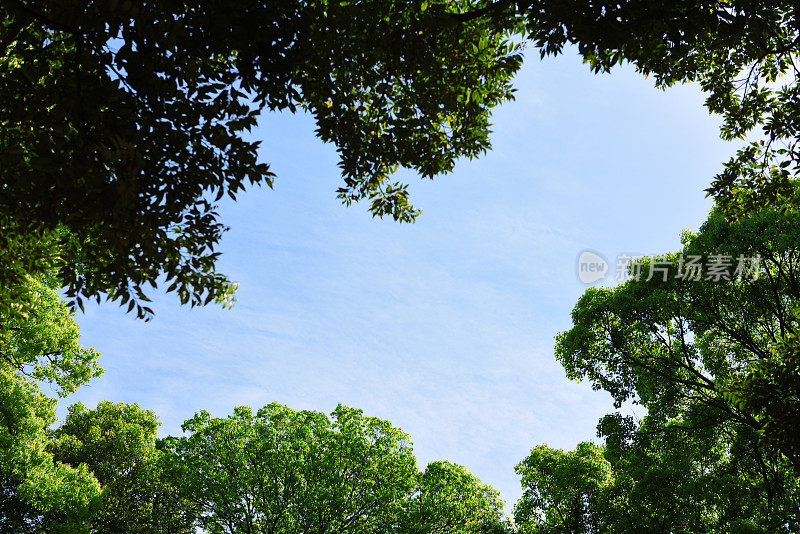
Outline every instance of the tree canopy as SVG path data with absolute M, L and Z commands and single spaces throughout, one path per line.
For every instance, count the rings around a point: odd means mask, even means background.
M 588 379 L 594 388 L 609 392 L 617 407 L 639 405 L 647 411 L 642 418 L 612 412 L 601 420 L 597 430 L 606 446 L 585 460 L 586 444 L 567 454 L 540 446 L 518 467 L 526 492 L 516 509 L 518 523 L 534 532 L 794 532 L 800 524 L 798 493 L 800 486 L 800 450 L 797 446 L 797 384 L 795 336 L 798 327 L 797 302 L 800 221 L 796 212 L 775 207 L 736 221 L 715 210 L 697 233 L 684 233 L 682 252 L 641 260 L 631 267 L 631 279 L 614 288 L 589 288 L 574 307 L 572 328 L 557 337 L 556 354 L 571 379 Z M 685 276 L 687 258 L 727 258 L 729 269 L 724 276 Z M 760 258 L 756 277 L 735 275 L 734 257 Z
M 45 394 L 40 384 L 50 384 L 61 397 L 66 395 L 102 372 L 96 362 L 99 353 L 79 345 L 79 332 L 73 316 L 48 282 L 28 278 L 26 284 L 33 303 L 31 310 L 22 318 L 18 313 L 11 317 L 0 312 L 0 320 L 6 327 L 0 331 L 0 483 L 4 505 L 0 507 L 3 520 L 13 522 L 12 531 L 38 528 L 41 513 L 52 513 L 52 520 L 47 523 L 48 532 L 80 532 L 96 509 L 100 490 L 98 483 L 84 465 L 71 466 L 56 460 L 48 450 L 48 427 L 56 422 L 56 399 Z
M 799 53 L 800 19 L 795 2 L 739 0 L 520 1 L 420 0 L 350 2 L 239 2 L 166 0 L 142 5 L 122 0 L 41 2 L 9 0 L 0 5 L 0 528 L 16 532 L 191 532 L 196 525 L 208 532 L 452 534 L 686 532 L 696 533 L 797 532 L 800 527 L 800 247 Z M 594 72 L 606 72 L 627 61 L 661 88 L 695 81 L 706 94 L 706 108 L 722 117 L 721 137 L 748 141 L 710 183 L 717 205 L 699 232 L 684 234 L 682 250 L 637 262 L 638 276 L 614 288 L 589 288 L 574 307 L 572 328 L 556 339 L 556 356 L 570 376 L 611 394 L 616 408 L 640 405 L 643 417 L 609 413 L 597 425 L 602 444 L 582 442 L 571 452 L 538 445 L 517 467 L 524 493 L 514 510 L 516 526 L 504 520 L 498 494 L 459 465 L 439 460 L 419 472 L 408 435 L 390 423 L 341 405 L 330 415 L 271 404 L 256 411 L 242 406 L 223 419 L 201 411 L 183 425 L 185 436 L 156 439 L 157 415 L 134 405 L 103 403 L 93 410 L 77 403 L 56 428 L 55 401 L 40 386 L 49 383 L 62 398 L 101 373 L 94 350 L 83 347 L 69 305 L 104 296 L 149 319 L 148 294 L 160 284 L 191 306 L 232 301 L 234 284 L 215 268 L 223 231 L 216 204 L 225 196 L 235 199 L 247 186 L 271 186 L 275 178 L 250 132 L 265 111 L 305 112 L 314 118 L 317 137 L 336 146 L 342 178 L 337 194 L 345 204 L 366 200 L 372 214 L 410 223 L 419 212 L 392 174 L 401 167 L 428 178 L 453 170 L 457 158 L 477 156 L 488 149 L 491 108 L 514 96 L 511 79 L 519 67 L 524 39 L 544 57 L 575 48 Z M 719 277 L 683 277 L 687 259 L 759 259 L 756 277 L 728 271 Z
M 215 203 L 225 195 L 235 198 L 248 185 L 272 185 L 273 175 L 249 132 L 264 110 L 306 111 L 315 118 L 319 139 L 336 144 L 344 183 L 337 193 L 346 204 L 367 199 L 372 214 L 411 222 L 419 211 L 410 204 L 406 184 L 391 181 L 391 174 L 401 166 L 428 178 L 452 170 L 457 158 L 475 156 L 489 148 L 489 115 L 493 107 L 512 96 L 511 78 L 521 64 L 520 40 L 529 40 L 544 57 L 574 46 L 595 72 L 606 71 L 627 60 L 661 87 L 695 81 L 707 94 L 707 109 L 723 116 L 722 137 L 742 139 L 761 126 L 763 138 L 747 145 L 725 165 L 708 190 L 726 213 L 736 217 L 778 203 L 793 210 L 791 181 L 800 166 L 797 120 L 800 99 L 796 82 L 800 24 L 794 3 L 735 0 L 588 2 L 498 0 L 494 2 L 408 0 L 393 2 L 244 2 L 234 10 L 215 0 L 190 5 L 174 0 L 143 7 L 122 1 L 41 3 L 13 0 L 0 7 L 0 97 L 0 216 L 3 301 L 21 301 L 24 275 L 57 266 L 59 280 L 74 303 L 106 296 L 149 318 L 147 287 L 163 284 L 185 303 L 231 302 L 234 285 L 216 269 L 217 246 L 224 230 Z
M 150 315 L 144 286 L 163 283 L 191 306 L 231 298 L 232 284 L 214 268 L 223 227 L 214 204 L 226 195 L 235 198 L 247 185 L 272 185 L 274 176 L 249 133 L 263 110 L 305 111 L 315 117 L 318 138 L 336 144 L 344 183 L 337 193 L 346 204 L 366 198 L 373 214 L 410 222 L 419 211 L 409 203 L 406 186 L 389 179 L 399 166 L 429 177 L 452 170 L 457 158 L 477 156 L 489 147 L 489 110 L 512 95 L 511 78 L 521 63 L 518 47 L 505 32 L 493 32 L 488 21 L 454 24 L 444 12 L 468 8 L 468 4 L 414 0 L 391 2 L 240 2 L 235 9 L 217 0 L 191 4 L 173 0 L 142 6 L 129 2 L 36 2 L 13 0 L 0 6 L 0 220 L 3 299 L 15 297 L 25 275 L 55 264 L 59 282 L 78 306 L 85 297 L 118 300 L 144 318 Z
M 603 449 L 592 443 L 582 443 L 573 451 L 566 452 L 542 445 L 534 448 L 529 456 L 516 466 L 516 472 L 520 475 L 523 494 L 514 509 L 514 518 L 521 534 L 532 532 L 568 532 L 578 534 L 584 532 L 599 532 L 604 530 L 606 518 L 603 512 L 608 506 L 607 500 L 610 496 L 607 488 L 613 481 L 612 471 L 608 461 L 603 456 Z
M 158 447 L 156 432 L 160 423 L 154 412 L 140 408 L 136 405 L 103 401 L 94 409 L 88 409 L 81 403 L 71 405 L 64 421 L 52 434 L 48 449 L 56 460 L 75 467 L 82 466 L 88 468 L 103 488 L 102 503 L 91 519 L 91 532 L 98 534 L 140 533 L 144 534 L 157 533 L 186 534 L 194 532 L 194 509 L 189 502 L 181 498 L 169 474 L 171 468 L 168 463 L 171 458 Z
M 796 213 L 783 213 L 778 209 L 764 210 L 741 221 L 732 221 L 715 211 L 697 234 L 685 234 L 682 254 L 670 254 L 643 262 L 641 276 L 613 289 L 589 288 L 573 310 L 574 327 L 557 339 L 556 355 L 571 378 L 588 378 L 596 388 L 607 390 L 618 405 L 630 400 L 646 407 L 649 415 L 667 422 L 676 417 L 691 417 L 695 426 L 729 421 L 762 432 L 771 412 L 748 411 L 735 397 L 749 375 L 770 362 L 775 351 L 785 351 L 787 336 L 795 335 L 798 327 L 797 304 L 800 219 Z M 724 279 L 678 277 L 684 269 L 687 257 L 728 258 L 730 268 Z M 758 277 L 736 277 L 733 262 L 740 257 L 759 258 Z M 778 440 L 774 451 L 800 469 L 800 451 L 793 442 Z M 773 402 L 782 402 L 776 394 Z
M 429 464 L 417 477 L 414 494 L 404 506 L 400 530 L 405 534 L 488 534 L 503 533 L 507 527 L 503 520 L 503 504 L 496 489 L 484 484 L 462 466 L 445 461 L 437 461 Z
M 332 419 L 319 412 L 295 411 L 277 404 L 271 404 L 254 413 L 247 407 L 240 407 L 228 418 L 214 418 L 204 411 L 184 423 L 183 428 L 190 435 L 169 440 L 168 447 L 175 455 L 174 465 L 180 470 L 178 477 L 188 498 L 197 506 L 199 526 L 211 533 L 262 532 L 289 533 L 336 531 L 342 534 L 389 530 L 396 516 L 400 499 L 412 489 L 416 472 L 415 462 L 407 435 L 387 422 L 362 415 L 360 411 L 340 406 L 333 412 Z

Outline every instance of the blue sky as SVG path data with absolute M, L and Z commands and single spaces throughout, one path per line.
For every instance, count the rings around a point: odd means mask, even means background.
M 163 421 L 161 435 L 180 433 L 181 422 L 201 408 L 223 417 L 237 405 L 261 406 L 274 400 L 294 408 L 330 412 L 341 402 L 392 422 L 410 433 L 420 465 L 439 458 L 460 463 L 500 491 L 510 508 L 521 492 L 513 467 L 538 443 L 566 449 L 594 437 L 598 418 L 613 409 L 608 395 L 567 379 L 553 355 L 554 335 L 570 327 L 570 310 L 586 287 L 577 280 L 575 262 L 582 249 L 594 249 L 612 260 L 619 253 L 653 254 L 678 249 L 680 231 L 700 226 L 712 204 L 702 192 L 736 147 L 718 140 L 718 120 L 702 108 L 703 97 L 693 85 L 661 91 L 627 67 L 608 75 L 593 76 L 574 53 L 541 62 L 534 51 L 517 78 L 517 99 L 494 112 L 493 150 L 478 160 L 459 162 L 455 173 L 426 182 L 407 174 L 415 202 L 424 212 L 413 226 L 372 219 L 365 206 L 343 207 L 334 196 L 340 180 L 334 148 L 317 140 L 308 116 L 266 115 L 255 133 L 262 140 L 263 156 L 278 176 L 274 189 L 253 190 L 220 207 L 223 221 L 232 227 L 223 240 L 220 269 L 240 284 L 237 303 L 232 310 L 183 308 L 173 296 L 156 298 L 154 321 L 145 324 L 110 304 L 90 308 L 78 317 L 85 344 L 98 348 L 105 373 L 62 404 L 79 400 L 92 407 L 102 400 L 133 402 L 157 412 Z

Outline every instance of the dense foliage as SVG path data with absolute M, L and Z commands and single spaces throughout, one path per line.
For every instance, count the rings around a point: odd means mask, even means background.
M 334 532 L 349 533 L 390 530 L 401 499 L 412 489 L 416 468 L 408 437 L 401 431 L 378 419 L 365 417 L 359 411 L 339 406 L 329 419 L 325 414 L 308 411 L 297 412 L 273 403 L 254 414 L 249 408 L 240 407 L 228 418 L 214 418 L 202 411 L 183 425 L 188 437 L 170 440 L 169 447 L 176 455 L 175 461 L 182 469 L 179 477 L 186 493 L 200 511 L 199 522 L 203 529 L 212 533 L 261 532 Z
M 259 143 L 247 136 L 263 110 L 304 110 L 315 118 L 318 137 L 337 146 L 344 183 L 337 194 L 346 204 L 366 198 L 373 214 L 410 222 L 419 211 L 410 205 L 405 185 L 389 180 L 399 166 L 429 177 L 452 170 L 457 157 L 473 157 L 488 149 L 490 108 L 513 95 L 509 80 L 521 63 L 517 48 L 504 33 L 491 32 L 487 21 L 441 25 L 444 11 L 460 7 L 446 2 L 412 0 L 357 2 L 238 1 L 235 9 L 217 0 L 195 3 L 167 0 L 140 6 L 132 2 L 71 0 L 58 2 L 15 0 L 0 5 L 0 300 L 5 303 L 19 299 L 25 275 L 56 265 L 60 284 L 78 305 L 84 297 L 117 299 L 144 318 L 150 315 L 144 287 L 163 283 L 191 306 L 230 299 L 232 284 L 215 269 L 216 247 L 224 229 L 214 203 L 226 195 L 235 198 L 248 185 L 271 185 L 274 177 L 259 154 Z
M 254 412 L 248 407 L 238 407 L 228 418 L 214 418 L 202 411 L 184 423 L 185 436 L 156 440 L 157 419 L 154 413 L 129 404 L 104 402 L 92 411 L 80 404 L 72 405 L 64 423 L 53 432 L 47 448 L 62 465 L 88 468 L 102 487 L 101 502 L 96 503 L 90 518 L 79 507 L 41 508 L 27 499 L 14 480 L 0 477 L 0 526 L 3 532 L 50 532 L 56 526 L 70 520 L 68 532 L 115 533 L 192 533 L 197 526 L 210 533 L 245 533 L 299 534 L 313 532 L 363 533 L 376 532 L 462 534 L 502 534 L 508 531 L 498 493 L 458 465 L 443 461 L 430 463 L 424 471 L 418 472 L 409 437 L 386 421 L 362 415 L 362 411 L 340 406 L 330 416 L 314 411 L 296 411 L 274 403 Z
M 18 314 L 11 317 L 0 315 L 0 321 L 7 326 L 0 331 L 0 489 L 0 525 L 12 532 L 33 528 L 41 522 L 40 513 L 51 514 L 46 526 L 49 532 L 77 532 L 86 522 L 96 508 L 100 487 L 87 468 L 80 465 L 72 467 L 56 460 L 47 448 L 50 439 L 46 429 L 56 421 L 56 399 L 45 394 L 40 385 L 49 384 L 62 397 L 102 372 L 96 362 L 98 355 L 93 349 L 86 349 L 79 344 L 79 332 L 73 316 L 52 288 L 44 281 L 28 278 L 26 289 L 31 296 L 32 308 L 24 317 Z
M 588 378 L 595 386 L 611 393 L 618 406 L 630 399 L 647 407 L 649 415 L 667 423 L 674 418 L 693 417 L 696 425 L 730 422 L 757 431 L 765 431 L 764 424 L 777 431 L 773 410 L 759 408 L 755 397 L 746 402 L 736 402 L 744 384 L 760 375 L 776 381 L 775 388 L 791 389 L 790 373 L 780 373 L 784 364 L 790 365 L 793 343 L 786 338 L 795 335 L 800 324 L 797 312 L 800 250 L 800 215 L 769 209 L 735 223 L 714 212 L 696 235 L 687 234 L 681 255 L 672 254 L 643 263 L 641 276 L 613 289 L 589 289 L 573 311 L 574 328 L 558 338 L 556 353 L 571 378 Z M 692 256 L 730 259 L 729 280 L 705 276 L 699 280 L 678 276 Z M 795 443 L 781 440 L 771 435 L 771 451 L 800 469 L 800 452 Z M 735 276 L 736 258 L 760 258 L 758 278 Z M 792 396 L 780 397 L 775 389 L 773 403 L 792 402 Z M 775 353 L 780 354 L 781 365 L 776 365 Z
M 99 534 L 130 533 L 194 533 L 194 509 L 189 502 L 182 498 L 168 475 L 170 457 L 157 446 L 156 433 L 159 423 L 156 415 L 137 406 L 107 402 L 100 403 L 93 411 L 88 409 L 80 403 L 70 406 L 65 421 L 54 431 L 48 448 L 57 460 L 73 466 L 86 466 L 103 487 L 102 505 L 91 521 L 91 532 Z
M 517 522 L 535 532 L 797 532 L 800 527 L 800 448 L 798 444 L 798 383 L 796 337 L 800 319 L 797 314 L 800 256 L 800 215 L 776 209 L 763 210 L 743 220 L 732 221 L 716 211 L 696 234 L 685 234 L 682 253 L 642 260 L 635 277 L 615 288 L 589 288 L 573 310 L 573 328 L 557 337 L 556 354 L 571 379 L 588 379 L 595 388 L 610 392 L 618 408 L 631 403 L 644 407 L 647 413 L 640 419 L 617 412 L 603 418 L 597 428 L 606 445 L 602 450 L 586 444 L 569 453 L 538 447 L 519 467 L 526 493 L 516 510 Z M 688 258 L 730 257 L 727 276 L 684 276 Z M 761 258 L 757 276 L 736 276 L 736 258 Z

